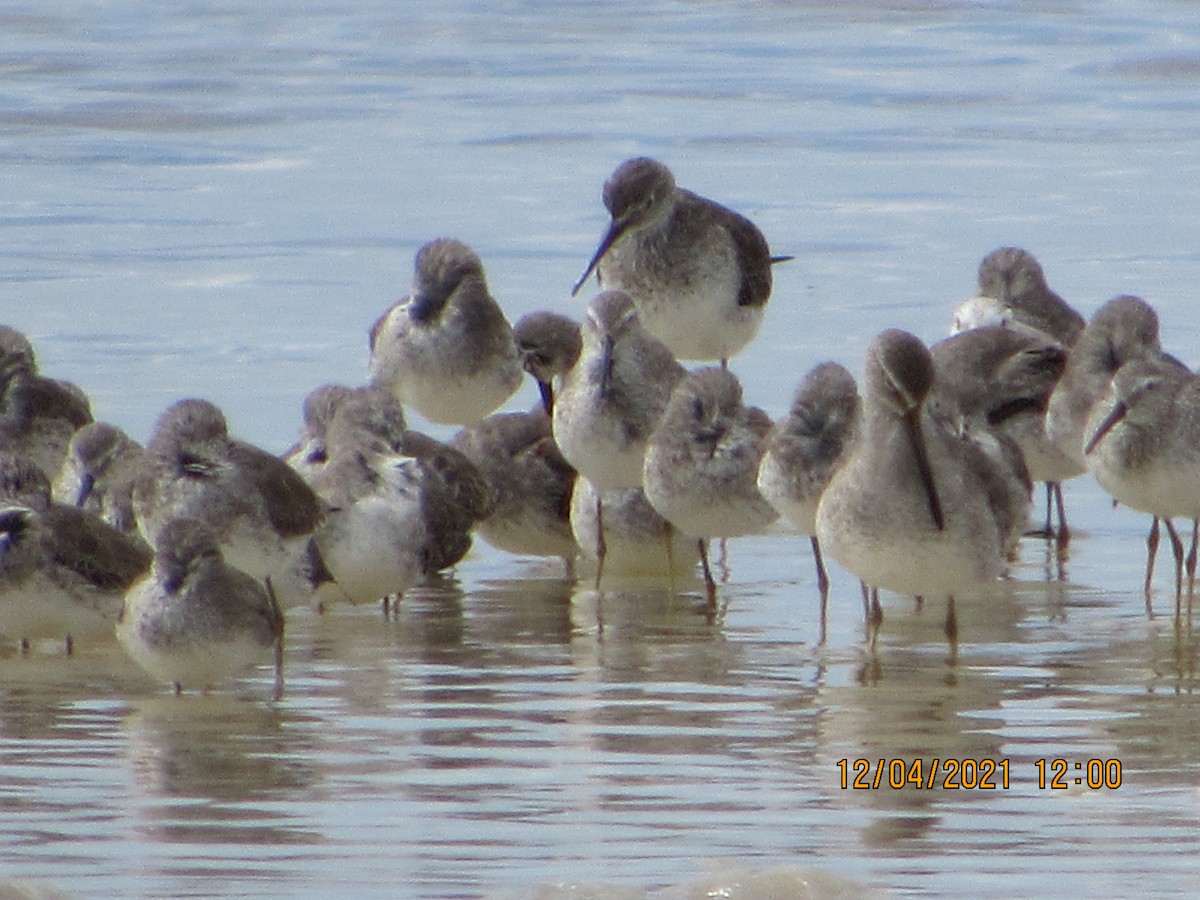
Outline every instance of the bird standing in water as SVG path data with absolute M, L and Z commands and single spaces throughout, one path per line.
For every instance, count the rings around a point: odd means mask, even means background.
M 621 290 L 631 295 L 645 329 L 668 346 L 678 359 L 720 361 L 723 366 L 758 334 L 772 287 L 772 264 L 791 257 L 771 257 L 766 238 L 749 219 L 715 202 L 677 186 L 671 171 L 659 161 L 639 156 L 621 163 L 603 186 L 603 199 L 612 220 L 589 264 L 571 292 L 576 295 L 595 270 L 604 289 Z
M 1160 343 L 1158 315 L 1152 306 L 1138 296 L 1122 295 L 1106 302 L 1094 313 L 1070 350 L 1064 371 L 1048 401 L 1046 412 L 1046 432 L 1049 439 L 1075 467 L 1080 474 L 1088 469 L 1088 462 L 1084 450 L 1087 439 L 1087 422 L 1094 405 L 1108 390 L 1117 371 L 1131 361 L 1142 358 L 1155 359 L 1185 375 L 1189 371 L 1183 363 L 1163 351 Z M 1148 613 L 1150 610 L 1150 592 L 1159 539 L 1159 519 L 1154 516 L 1147 538 L 1147 565 L 1144 586 Z M 1169 534 L 1177 557 L 1183 552 L 1177 536 L 1170 527 Z
M 597 587 L 602 579 L 604 558 L 603 494 L 607 491 L 642 487 L 644 458 L 650 438 L 670 399 L 672 390 L 686 372 L 663 343 L 646 332 L 629 296 L 621 291 L 605 291 L 592 300 L 580 330 L 581 348 L 577 359 L 562 379 L 562 386 L 553 403 L 552 434 L 566 460 L 596 487 Z
M 969 435 L 956 433 L 934 416 L 927 402 L 934 385 L 934 363 L 929 351 L 917 337 L 893 328 L 876 337 L 867 354 L 862 429 L 845 462 L 824 490 L 816 515 L 817 536 L 829 555 L 869 586 L 919 596 L 938 594 L 950 596 L 944 629 L 956 649 L 957 629 L 954 594 L 1000 577 L 1021 535 L 1029 511 L 1030 485 L 1019 453 L 1007 458 Z
M 472 249 L 455 239 L 443 238 L 426 243 L 416 254 L 411 294 L 387 310 L 372 327 L 370 335 L 370 376 L 373 384 L 393 392 L 400 401 L 434 423 L 464 425 L 477 421 L 496 410 L 520 387 L 524 372 L 510 323 L 488 289 L 481 260 Z
M 1027 339 L 1040 342 L 1044 346 L 1055 342 L 1065 354 L 1081 335 L 1086 324 L 1085 318 L 1049 286 L 1041 265 L 1031 252 L 1018 247 L 1006 246 L 990 252 L 981 260 L 978 270 L 979 295 L 961 306 L 955 320 L 955 332 L 965 331 L 974 324 L 1002 325 L 1007 330 L 1019 332 Z M 1043 432 L 1040 436 L 1025 424 L 1029 417 L 1022 417 L 1023 439 L 1018 437 L 1029 463 L 1031 478 L 1046 483 L 1046 517 L 1042 535 L 1056 540 L 1061 557 L 1069 542 L 1070 533 L 1067 523 L 1061 482 L 1080 473 L 1082 469 L 1064 457 Z M 1055 375 L 1043 367 L 1036 381 L 1052 389 L 1061 369 Z M 1056 533 L 1052 526 L 1052 516 L 1055 511 L 1060 522 Z M 944 369 L 943 359 L 937 359 L 938 370 Z M 995 345 L 997 338 L 993 337 L 984 340 Z M 984 321 L 970 320 L 982 315 Z M 1011 410 L 1018 414 L 1029 411 Z
M 678 531 L 696 538 L 705 581 L 710 615 L 716 611 L 716 588 L 708 561 L 707 539 L 732 537 L 761 532 L 780 515 L 757 489 L 757 476 L 771 422 L 764 411 L 744 405 L 740 383 L 730 371 L 716 367 L 705 367 L 690 373 L 676 385 L 668 405 L 647 446 L 643 472 L 644 493 L 654 509 Z
M 820 643 L 825 640 L 829 582 L 816 534 L 815 519 L 821 495 L 855 439 L 859 425 L 861 403 L 854 377 L 841 365 L 830 361 L 817 366 L 806 375 L 797 390 L 790 411 L 776 422 L 768 436 L 757 478 L 758 488 L 771 505 L 803 534 L 809 535 L 815 563 L 820 601 Z
M 186 687 L 204 688 L 242 668 L 265 658 L 268 651 L 274 651 L 277 698 L 282 688 L 282 665 L 283 615 L 268 586 L 223 561 L 216 536 L 203 522 L 189 518 L 172 519 L 158 533 L 153 564 L 149 574 L 130 587 L 115 630 L 118 638 L 132 658 L 152 675 L 172 684 L 177 695 Z

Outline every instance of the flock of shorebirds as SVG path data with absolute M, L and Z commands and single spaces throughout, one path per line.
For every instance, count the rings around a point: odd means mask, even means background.
M 467 554 L 474 534 L 511 553 L 594 562 L 597 590 L 607 572 L 668 577 L 701 567 L 710 612 L 716 605 L 707 541 L 760 532 L 782 515 L 810 539 L 817 569 L 822 640 L 829 583 L 822 557 L 829 556 L 861 581 L 869 633 L 881 622 L 878 590 L 948 598 L 945 633 L 956 642 L 955 595 L 999 579 L 1028 531 L 1034 482 L 1046 483 L 1045 537 L 1064 550 L 1069 539 L 1061 482 L 1090 472 L 1116 501 L 1153 516 L 1146 580 L 1147 599 L 1161 519 L 1176 551 L 1176 614 L 1195 577 L 1196 537 L 1187 556 L 1172 519 L 1200 519 L 1200 379 L 1160 349 L 1156 312 L 1136 296 L 1117 297 L 1086 320 L 1050 289 L 1035 257 L 1011 246 L 987 254 L 979 268 L 979 295 L 956 310 L 952 336 L 929 346 L 908 332 L 886 329 L 869 346 L 862 385 L 837 362 L 821 363 L 802 379 L 789 412 L 776 422 L 745 402 L 729 363 L 758 333 L 778 258 L 749 219 L 687 190 L 656 160 L 623 161 L 603 186 L 611 223 L 573 293 L 595 273 L 602 288 L 581 322 L 544 310 L 511 325 L 488 289 L 480 257 L 457 239 L 435 239 L 417 252 L 412 290 L 371 328 L 369 384 L 320 386 L 306 398 L 298 444 L 281 458 L 230 436 L 223 412 L 203 399 L 183 399 L 165 409 L 143 447 L 110 423 L 94 422 L 83 390 L 39 374 L 30 342 L 14 328 L 0 328 L 0 633 L 22 643 L 114 633 L 138 664 L 177 690 L 204 687 L 274 652 L 278 677 L 287 607 L 388 601 Z M 405 410 L 462 429 L 446 444 L 407 427 Z M 529 374 L 540 387 L 540 403 L 530 411 L 497 413 Z M 679 359 L 713 363 L 688 371 Z

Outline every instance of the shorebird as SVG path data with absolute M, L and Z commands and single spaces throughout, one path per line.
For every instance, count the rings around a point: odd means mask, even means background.
M 553 412 L 554 395 L 556 388 L 578 359 L 582 349 L 579 323 L 565 316 L 549 311 L 538 311 L 522 317 L 514 326 L 514 333 L 521 356 L 524 369 L 533 377 L 538 388 L 543 408 L 548 415 Z
M 392 536 L 379 535 L 378 540 L 408 546 L 392 564 L 407 572 L 409 556 L 415 553 L 419 574 L 429 575 L 458 563 L 471 547 L 471 529 L 491 509 L 490 489 L 480 472 L 462 453 L 444 443 L 407 427 L 402 407 L 393 394 L 375 387 L 356 388 L 341 398 L 332 412 L 324 437 L 327 460 L 311 482 L 317 493 L 336 511 L 340 520 L 361 521 L 359 512 L 348 518 L 345 511 L 362 502 L 372 515 L 385 515 L 389 495 L 397 505 L 395 520 L 386 527 Z M 318 545 L 331 553 L 335 533 L 349 540 L 348 523 L 343 521 L 323 529 Z M 410 519 L 409 501 L 416 501 L 417 520 Z M 338 570 L 352 563 L 330 564 L 336 581 Z M 361 590 L 350 592 L 361 602 L 366 598 Z M 401 587 L 387 593 L 402 593 Z M 354 549 L 352 559 L 361 555 Z
M 302 423 L 297 442 L 283 454 L 282 458 L 310 484 L 316 475 L 328 461 L 326 435 L 329 423 L 339 403 L 355 390 L 349 386 L 331 383 L 322 385 L 312 390 L 306 397 L 302 406 Z
M 1014 319 L 1049 336 L 1066 347 L 1070 347 L 1082 332 L 1086 323 L 1084 317 L 1049 287 L 1041 265 L 1033 255 L 1024 249 L 1015 247 L 1002 247 L 986 255 L 980 263 L 978 274 L 979 291 L 982 296 L 994 298 L 1010 310 Z
M 846 368 L 832 361 L 814 367 L 799 385 L 788 413 L 776 422 L 767 438 L 757 477 L 758 489 L 777 511 L 794 525 L 800 534 L 809 536 L 815 564 L 820 601 L 820 643 L 825 641 L 829 582 L 816 533 L 816 512 L 821 494 L 843 460 L 858 431 L 861 403 L 854 377 Z
M 285 607 L 311 602 L 317 589 L 330 578 L 310 539 L 325 515 L 324 505 L 302 478 L 281 459 L 229 435 L 225 416 L 213 403 L 198 399 L 184 399 L 173 404 L 160 415 L 146 447 L 145 464 L 134 483 L 133 498 L 139 529 L 151 544 L 157 544 L 159 532 L 174 518 L 195 518 L 207 524 L 215 534 L 227 562 L 260 579 L 270 578 Z
M 137 537 L 120 532 L 86 510 L 51 502 L 49 481 L 34 461 L 4 453 L 0 458 L 0 632 L 26 644 L 30 638 L 65 638 L 69 653 L 75 638 L 110 635 L 126 588 L 150 566 L 151 549 Z
M 94 422 L 80 428 L 71 439 L 66 458 L 52 486 L 54 500 L 59 503 L 77 506 L 94 513 L 119 530 L 129 533 L 137 530 L 132 498 L 133 484 L 144 458 L 144 448 L 119 428 L 104 422 Z
M 640 156 L 621 163 L 604 184 L 603 199 L 612 221 L 572 293 L 576 295 L 595 270 L 603 288 L 625 291 L 633 298 L 645 328 L 681 359 L 728 361 L 752 340 L 760 328 L 772 286 L 771 264 L 791 257 L 772 258 L 765 237 L 749 219 L 713 201 L 676 186 L 674 177 L 665 164 Z
M 1194 522 L 1192 548 L 1187 560 L 1188 596 L 1191 600 L 1196 568 L 1196 520 L 1200 519 L 1200 378 L 1156 356 L 1134 358 L 1115 373 L 1109 387 L 1093 406 L 1084 429 L 1086 440 L 1084 451 L 1089 471 L 1117 502 L 1162 520 L 1172 540 L 1176 566 L 1176 617 L 1180 616 L 1184 563 L 1182 544 L 1171 519 L 1181 516 Z
M 264 661 L 273 653 L 276 669 L 276 696 L 282 689 L 282 649 L 284 617 L 268 586 L 224 561 L 216 535 L 203 522 L 188 518 L 173 519 L 158 531 L 151 571 L 128 589 L 116 627 L 117 638 L 132 658 L 151 675 L 172 684 L 177 695 L 186 687 L 205 689 L 249 665 Z
M 614 489 L 600 493 L 590 481 L 581 477 L 576 480 L 570 502 L 570 528 L 581 554 L 599 565 L 597 549 L 600 545 L 600 518 L 596 511 L 602 508 L 604 533 L 604 575 L 620 578 L 673 578 L 694 572 L 696 539 L 676 530 L 649 502 L 642 487 Z
M 628 294 L 608 290 L 595 298 L 589 307 L 581 331 L 582 348 L 577 360 L 567 373 L 553 407 L 553 433 L 566 459 L 602 490 L 640 486 L 646 444 L 665 409 L 674 386 L 686 373 L 665 345 L 647 333 Z
M 85 393 L 74 384 L 45 377 L 39 374 L 33 347 L 25 335 L 10 327 L 0 325 L 0 446 L 8 452 L 30 459 L 38 465 L 50 480 L 55 478 L 66 456 L 70 440 L 77 430 L 92 421 L 90 404 Z
M 455 565 L 465 557 L 471 546 L 473 529 L 492 512 L 494 500 L 490 486 L 477 467 L 457 448 L 410 428 L 406 433 L 402 450 L 416 460 L 423 475 L 421 500 L 423 513 L 429 533 L 423 556 L 423 573 L 429 576 Z
M 423 576 L 424 552 L 429 535 L 421 506 L 424 475 L 416 460 L 396 449 L 403 441 L 403 420 L 398 401 L 388 393 L 372 389 L 369 395 L 348 395 L 333 415 L 326 433 L 328 459 L 313 478 L 312 485 L 329 510 L 313 539 L 339 590 L 322 590 L 321 602 L 343 600 L 356 604 L 384 601 L 390 596 L 403 594 Z M 398 417 L 398 431 L 390 435 L 389 411 Z
M 1095 312 L 1070 350 L 1063 374 L 1049 400 L 1046 413 L 1046 432 L 1052 443 L 1076 468 L 1078 474 L 1087 470 L 1087 461 L 1084 452 L 1086 423 L 1095 402 L 1104 394 L 1117 370 L 1130 361 L 1139 358 L 1156 358 L 1186 374 L 1188 370 L 1182 363 L 1162 351 L 1159 336 L 1159 322 L 1157 314 L 1147 302 L 1135 296 L 1122 295 L 1107 302 Z M 1148 557 L 1145 581 L 1145 592 L 1149 611 L 1151 582 L 1159 540 L 1158 519 L 1154 517 L 1147 539 Z
M 952 334 L 983 325 L 1000 325 L 1041 343 L 1054 342 L 1068 351 L 1085 328 L 1085 318 L 1048 286 L 1042 266 L 1030 252 L 1018 247 L 1001 247 L 983 257 L 978 270 L 978 286 L 980 295 L 967 301 L 956 310 Z M 1023 428 L 1024 438 L 1018 438 L 1024 452 L 1035 455 L 1030 458 L 1031 477 L 1046 484 L 1046 515 L 1043 536 L 1056 538 L 1060 555 L 1066 551 L 1070 534 L 1065 518 L 1065 506 L 1061 482 L 1081 473 L 1082 469 L 1064 460 L 1060 451 L 1053 448 L 1049 439 L 1036 436 L 1031 429 Z M 1053 528 L 1053 514 L 1058 514 L 1059 526 L 1057 533 Z
M 1021 330 L 999 325 L 985 325 L 962 331 L 929 347 L 938 376 L 935 386 L 936 397 L 981 426 L 995 429 L 1014 441 L 1022 452 L 1031 480 L 1046 483 L 1046 519 L 1042 537 L 1055 537 L 1061 553 L 1070 540 L 1060 482 L 1078 474 L 1077 466 L 1048 438 L 1045 414 L 1049 400 L 1066 366 L 1067 350 L 1055 340 L 1033 329 Z M 1052 526 L 1053 512 L 1057 512 L 1059 527 L 1056 533 Z
M 761 532 L 780 515 L 757 489 L 757 475 L 771 421 L 761 409 L 743 405 L 741 385 L 728 369 L 708 367 L 691 372 L 676 385 L 669 403 L 648 444 L 644 461 L 643 486 L 651 506 L 678 530 L 697 539 L 710 609 L 715 606 L 715 585 L 707 557 L 707 539 L 732 537 Z
M 927 403 L 935 381 L 933 360 L 926 346 L 912 334 L 893 329 L 880 333 L 867 352 L 862 429 L 845 462 L 826 487 L 817 510 L 816 531 L 822 546 L 835 560 L 869 586 L 918 596 L 949 595 L 945 629 L 954 647 L 958 636 L 954 595 L 1000 577 L 1019 538 L 1028 514 L 1030 486 L 1018 453 L 1009 454 L 993 439 L 959 433 L 934 417 Z
M 669 401 L 673 387 L 686 373 L 667 347 L 644 330 L 630 296 L 621 291 L 605 291 L 592 300 L 580 330 L 582 347 L 578 359 L 562 379 L 562 387 L 553 404 L 552 429 L 554 438 L 566 460 L 598 489 L 597 585 L 602 575 L 605 555 L 602 501 L 603 492 L 641 486 L 645 453 L 650 437 Z
M 1147 302 L 1135 296 L 1123 295 L 1110 300 L 1094 313 L 1070 351 L 1064 372 L 1050 399 L 1047 411 L 1047 430 L 1050 438 L 1067 457 L 1075 462 L 1080 472 L 1086 470 L 1086 460 L 1083 452 L 1085 425 L 1094 403 L 1107 389 L 1115 372 L 1132 359 L 1143 357 L 1164 357 L 1170 366 L 1173 358 L 1165 355 L 1161 349 L 1158 314 Z M 1181 371 L 1187 371 L 1184 365 L 1175 361 Z
M 491 513 L 477 524 L 476 532 L 493 546 L 512 554 L 560 557 L 569 576 L 573 573 L 578 550 L 569 522 L 570 500 L 577 473 L 554 442 L 551 417 L 556 386 L 577 360 L 581 351 L 580 329 L 577 322 L 554 312 L 540 311 L 523 316 L 513 327 L 524 369 L 534 378 L 540 393 L 540 406 L 527 412 L 497 413 L 462 429 L 450 443 L 473 463 L 490 485 L 495 502 Z
M 460 241 L 444 237 L 426 244 L 416 253 L 414 280 L 410 294 L 385 312 L 370 330 L 370 382 L 395 393 L 401 402 L 434 423 L 460 425 L 475 422 L 499 408 L 521 385 L 522 368 L 512 329 L 498 303 L 490 295 L 479 255 Z
M 548 556 L 562 558 L 569 573 L 578 550 L 569 521 L 570 500 L 577 473 L 564 457 L 553 439 L 550 417 L 543 408 L 527 412 L 499 413 L 464 428 L 452 439 L 451 446 L 465 455 L 476 467 L 491 487 L 494 503 L 491 513 L 476 524 L 476 533 L 494 547 L 518 555 Z

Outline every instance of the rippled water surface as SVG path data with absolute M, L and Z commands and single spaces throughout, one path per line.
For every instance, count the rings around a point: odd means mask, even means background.
M 939 338 L 988 250 L 1016 243 L 1038 254 L 1054 287 L 1087 314 L 1116 293 L 1139 293 L 1159 308 L 1166 348 L 1196 365 L 1200 150 L 1200 40 L 1195 2 L 587 2 L 63 3 L 52 0 L 0 10 L 0 318 L 32 336 L 44 370 L 88 389 L 95 413 L 143 440 L 159 411 L 182 395 L 206 396 L 226 409 L 236 434 L 279 452 L 295 439 L 302 396 L 321 382 L 364 380 L 368 326 L 408 286 L 415 249 L 445 233 L 475 246 L 510 317 L 543 307 L 579 314 L 568 293 L 606 223 L 599 186 L 620 159 L 641 153 L 666 160 L 683 184 L 751 215 L 790 264 L 779 268 L 764 332 L 733 365 L 752 401 L 778 416 L 804 371 L 830 357 L 858 371 L 868 340 L 888 325 Z M 1062 573 L 1042 542 L 1027 540 L 1013 578 L 994 595 L 960 600 L 960 655 L 951 661 L 941 630 L 943 605 L 889 596 L 876 653 L 864 647 L 857 582 L 834 570 L 829 641 L 819 647 L 808 541 L 783 529 L 729 543 L 718 622 L 699 614 L 696 586 L 641 585 L 596 595 L 549 563 L 506 556 L 480 544 L 449 578 L 411 592 L 392 619 L 368 609 L 293 614 L 288 623 L 286 696 L 273 703 L 269 673 L 253 673 L 208 696 L 172 697 L 128 662 L 115 643 L 0 657 L 0 876 L 82 896 L 244 896 L 577 897 L 796 896 L 1191 896 L 1200 890 L 1200 776 L 1195 629 L 1173 627 L 1165 570 L 1148 617 L 1140 588 L 1146 523 L 1081 479 L 1066 488 L 1077 535 Z M 1009 783 L 992 790 L 842 786 L 856 759 L 1006 763 Z M 1087 788 L 1088 761 L 1120 761 L 1120 788 Z M 1067 789 L 1039 788 L 1038 760 L 1067 760 Z

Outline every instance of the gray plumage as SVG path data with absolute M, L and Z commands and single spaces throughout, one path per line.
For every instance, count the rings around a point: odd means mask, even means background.
M 370 374 L 372 383 L 395 393 L 399 400 L 433 422 L 465 425 L 489 414 L 506 401 L 519 387 L 522 377 L 521 363 L 511 326 L 488 289 L 481 260 L 475 252 L 457 240 L 442 238 L 426 244 L 416 253 L 412 293 L 385 312 L 370 330 Z
M 625 291 L 633 298 L 647 330 L 665 343 L 679 359 L 729 360 L 757 334 L 772 287 L 772 259 L 765 237 L 749 219 L 713 201 L 676 186 L 671 170 L 656 160 L 640 157 L 621 162 L 604 185 L 603 200 L 611 216 L 611 223 L 573 292 L 577 293 L 594 269 L 603 288 Z

